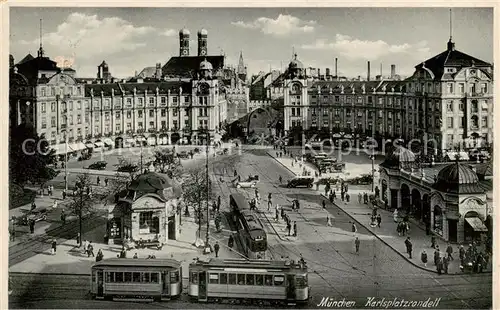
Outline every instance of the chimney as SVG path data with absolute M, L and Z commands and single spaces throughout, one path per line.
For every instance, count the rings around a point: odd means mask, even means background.
M 326 68 L 326 75 L 327 77 L 330 76 L 330 68 Z
M 380 67 L 380 75 L 382 78 L 383 74 L 383 66 L 381 62 Z
M 367 64 L 367 81 L 370 81 L 370 61 L 368 61 Z
M 161 63 L 157 63 L 156 66 L 155 78 L 157 79 L 161 79 L 162 72 L 161 67 Z
M 361 81 L 361 77 L 362 76 L 358 75 L 358 81 Z
M 338 68 L 338 60 L 339 59 L 335 58 L 335 77 L 338 77 L 338 70 L 337 72 Z
M 396 66 L 395 64 L 391 64 L 391 77 L 392 79 L 395 78 L 396 72 Z
M 321 68 L 317 68 L 317 74 L 318 78 L 321 78 L 320 69 Z

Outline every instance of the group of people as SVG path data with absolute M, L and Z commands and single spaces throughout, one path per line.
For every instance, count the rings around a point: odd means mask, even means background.
M 275 222 L 279 222 L 279 220 L 280 216 L 282 220 L 285 221 L 286 225 L 286 229 L 288 232 L 288 236 L 292 235 L 292 228 L 293 226 L 293 236 L 296 237 L 297 235 L 297 226 L 296 221 L 293 221 L 293 225 L 292 225 L 292 221 L 288 215 L 285 211 L 284 208 L 277 204 L 275 210 Z

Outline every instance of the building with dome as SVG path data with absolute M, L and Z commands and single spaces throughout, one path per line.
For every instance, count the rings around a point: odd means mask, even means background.
M 424 166 L 415 162 L 415 155 L 409 150 L 401 146 L 397 146 L 386 155 L 386 159 L 380 166 L 380 197 L 382 201 L 386 201 L 389 208 L 403 211 L 416 221 L 428 225 L 432 233 L 447 241 L 460 243 L 470 241 L 492 233 L 492 214 L 493 210 L 491 170 L 487 171 L 491 163 L 477 164 L 471 164 L 461 163 L 457 161 L 453 163 L 428 165 Z
M 180 200 L 182 192 L 179 184 L 166 176 L 158 174 L 153 172 L 149 172 L 138 176 L 128 187 L 126 191 L 119 196 L 118 201 L 109 211 L 108 216 L 107 234 L 109 238 L 109 243 L 116 243 L 121 244 L 124 240 L 129 239 L 134 241 L 143 240 L 157 240 L 163 244 L 168 243 L 168 240 L 175 240 L 178 236 L 180 232 Z
M 370 62 L 368 62 L 367 79 L 342 80 L 309 74 L 295 54 L 282 76 L 275 81 L 280 84 L 279 96 L 284 97 L 285 133 L 300 131 L 309 136 L 316 135 L 331 137 L 335 134 L 340 133 L 380 137 L 401 137 L 406 140 L 427 138 L 429 148 L 444 155 L 449 151 L 486 146 L 493 141 L 493 65 L 459 51 L 450 38 L 445 51 L 416 65 L 413 75 L 404 80 L 371 79 L 370 74 Z M 390 69 L 395 73 L 395 65 Z

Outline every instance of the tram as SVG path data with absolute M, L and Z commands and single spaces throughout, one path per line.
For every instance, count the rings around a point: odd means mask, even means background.
M 308 302 L 310 295 L 307 267 L 304 262 L 297 263 L 293 261 L 250 260 L 240 259 L 217 259 L 211 258 L 207 260 L 197 260 L 189 265 L 189 280 L 188 293 L 192 300 L 200 302 L 222 301 L 227 299 L 232 300 L 239 300 L 243 299 L 252 301 L 291 304 L 304 304 Z
M 240 239 L 240 243 L 242 246 L 243 253 L 249 258 L 254 259 L 264 259 L 266 255 L 267 245 L 267 236 L 262 224 L 259 218 L 253 214 L 253 212 L 248 210 L 240 211 L 240 215 L 238 218 L 238 233 L 237 237 Z
M 169 300 L 180 296 L 182 292 L 182 270 L 181 263 L 172 259 L 137 259 L 114 258 L 102 260 L 94 264 L 91 269 L 91 294 L 93 298 L 100 299 L 111 299 L 115 298 L 140 299 Z

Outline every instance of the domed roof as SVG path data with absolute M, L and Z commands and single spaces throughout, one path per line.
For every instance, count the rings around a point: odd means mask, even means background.
M 184 28 L 180 30 L 179 33 L 181 35 L 190 35 L 190 31 L 188 29 Z
M 213 70 L 213 68 L 212 64 L 205 59 L 200 63 L 200 70 Z
M 130 190 L 134 190 L 146 192 L 154 192 L 165 189 L 165 188 L 172 187 L 172 181 L 158 174 L 153 172 L 149 172 L 138 176 L 134 181 L 132 181 L 129 187 Z
M 208 35 L 208 31 L 204 28 L 203 28 L 197 32 L 199 33 L 197 34 L 204 35 Z
M 300 62 L 297 58 L 297 54 L 295 54 L 294 57 L 290 63 L 289 66 L 290 69 L 303 69 L 304 67 L 304 66 L 301 61 Z
M 480 187 L 479 183 L 479 179 L 475 171 L 468 165 L 462 164 L 457 161 L 457 162 L 444 167 L 439 172 L 437 176 L 436 181 L 433 187 L 439 190 L 444 192 L 461 193 L 481 193 L 485 191 Z
M 381 165 L 390 168 L 399 168 L 401 163 L 402 164 L 409 164 L 414 162 L 415 160 L 415 156 L 413 152 L 408 149 L 401 146 L 396 146 L 393 150 L 388 153 L 384 161 Z

